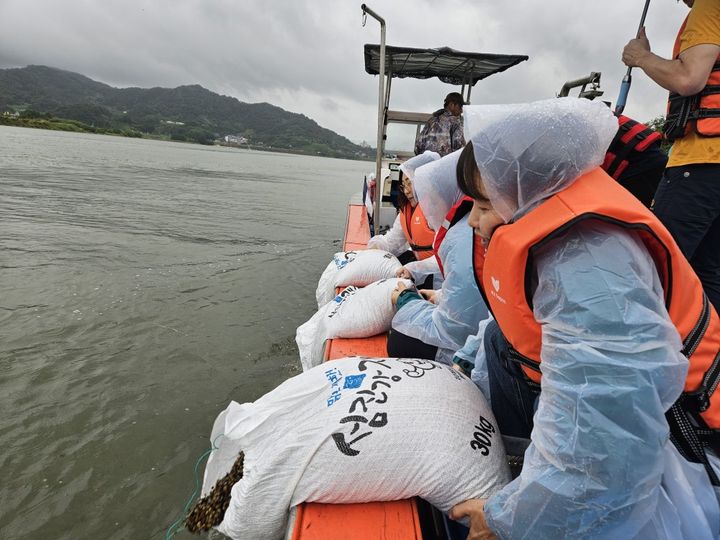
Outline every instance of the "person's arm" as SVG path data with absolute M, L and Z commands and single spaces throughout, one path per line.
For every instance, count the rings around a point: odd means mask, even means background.
M 678 59 L 668 60 L 653 53 L 643 26 L 639 37 L 630 41 L 623 51 L 622 60 L 627 66 L 640 68 L 661 87 L 684 96 L 691 96 L 701 91 L 706 85 L 711 71 L 720 51 L 720 44 L 699 44 L 691 47 L 680 53 Z
M 454 151 L 463 148 L 465 145 L 464 133 L 462 117 L 457 117 L 457 121 L 453 125 L 450 138 L 451 148 Z
M 373 236 L 368 242 L 367 247 L 373 249 L 379 249 L 387 251 L 397 256 L 401 254 L 409 249 L 400 221 L 400 215 L 398 215 L 393 223 L 393 225 L 386 233 Z
M 478 333 L 473 335 L 468 336 L 465 343 L 462 348 L 456 351 L 453 358 L 453 364 L 457 364 L 464 372 L 469 373 L 475 364 L 476 357 L 483 342 L 483 337 L 480 333 L 480 329 L 478 329 Z M 479 326 L 480 326 L 484 332 L 485 327 L 481 322 Z
M 418 261 L 412 261 L 406 264 L 404 268 L 410 273 L 413 280 L 417 283 L 421 283 L 430 275 L 435 274 L 439 274 L 440 270 L 435 255 Z
M 488 311 L 474 281 L 472 269 L 472 246 L 473 236 L 472 229 L 464 222 L 460 222 L 450 229 L 443 243 L 445 275 L 438 304 L 429 302 L 413 303 L 398 311 L 392 321 L 392 327 L 397 331 L 420 340 L 427 344 L 455 351 L 463 346 L 468 336 L 477 331 L 480 320 L 488 318 Z
M 469 373 L 470 378 L 482 392 L 486 399 L 490 402 L 491 398 L 489 383 L 489 376 L 486 356 L 484 346 L 484 337 L 487 327 L 493 319 L 491 316 L 479 322 L 477 333 L 468 337 L 463 347 L 454 353 L 453 364 L 458 366 L 465 374 Z
M 533 296 L 534 314 L 542 329 L 542 390 L 534 420 L 531 444 L 526 452 L 523 470 L 518 478 L 487 500 L 483 512 L 489 528 L 500 538 L 521 538 L 531 531 L 534 538 L 643 538 L 643 529 L 656 514 L 664 465 L 663 451 L 668 441 L 668 427 L 663 414 L 682 392 L 688 362 L 681 354 L 681 341 L 665 310 L 663 295 L 653 261 L 636 236 L 605 224 L 591 223 L 576 227 L 564 237 L 547 245 L 536 259 L 539 285 Z
M 427 135 L 429 127 L 429 122 L 424 125 L 415 142 L 415 147 L 414 151 L 415 155 L 419 155 L 423 153 L 426 149 L 427 143 Z

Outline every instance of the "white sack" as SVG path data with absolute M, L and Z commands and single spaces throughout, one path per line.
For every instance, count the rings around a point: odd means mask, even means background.
M 339 252 L 335 254 L 333 258 L 321 275 L 316 292 L 318 307 L 324 306 L 328 302 L 334 298 L 336 287 L 345 287 L 351 285 L 361 287 L 382 279 L 394 277 L 396 272 L 402 265 L 396 257 L 387 251 L 375 249 L 357 251 Z
M 391 278 L 374 282 L 362 288 L 350 286 L 341 291 L 335 298 L 319 309 L 313 317 L 296 330 L 296 341 L 302 366 L 305 371 L 323 362 L 322 351 L 324 342 L 328 339 L 339 338 L 360 338 L 373 336 L 388 331 L 395 313 L 395 309 L 391 301 L 391 294 L 400 281 L 411 288 L 411 281 L 397 278 Z
M 210 438 L 220 448 L 210 455 L 204 476 L 203 496 L 230 470 L 240 450 L 245 451 L 244 476 L 232 489 L 232 498 L 218 530 L 232 538 L 247 540 L 282 538 L 290 508 L 303 502 L 344 503 L 396 500 L 419 496 L 446 513 L 455 504 L 474 498 L 487 498 L 510 480 L 501 438 L 490 408 L 475 385 L 449 367 L 428 360 L 347 358 L 330 362 L 288 380 L 252 404 L 232 402 L 216 421 Z

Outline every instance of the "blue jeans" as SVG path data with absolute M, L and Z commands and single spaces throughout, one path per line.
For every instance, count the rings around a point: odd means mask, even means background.
M 491 404 L 492 409 L 502 435 L 526 439 L 530 438 L 539 390 L 536 386 L 529 384 L 518 363 L 511 360 L 508 353 L 509 347 L 496 321 L 492 321 L 487 327 L 484 336 L 484 345 L 488 368 Z
M 655 214 L 669 231 L 697 274 L 710 301 L 716 310 L 720 311 L 720 164 L 699 164 L 667 168 L 657 190 L 652 208 Z

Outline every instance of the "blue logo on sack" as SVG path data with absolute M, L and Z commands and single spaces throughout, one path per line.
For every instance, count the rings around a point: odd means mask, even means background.
M 357 375 L 349 375 L 345 377 L 343 389 L 355 389 L 360 387 L 366 375 L 364 374 Z
M 349 286 L 344 289 L 336 296 L 334 297 L 333 301 L 339 304 L 343 302 L 347 297 L 355 293 L 359 289 L 354 286 Z
M 355 251 L 350 251 L 348 252 L 344 252 L 334 255 L 333 259 L 335 263 L 338 270 L 344 268 L 348 263 L 353 261 L 357 254 Z

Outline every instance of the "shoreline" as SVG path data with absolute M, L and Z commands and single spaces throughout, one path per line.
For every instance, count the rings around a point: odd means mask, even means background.
M 42 129 L 52 131 L 59 131 L 105 135 L 190 144 L 202 146 L 217 146 L 247 150 L 281 153 L 287 154 L 372 162 L 372 158 L 366 157 L 362 158 L 339 155 L 331 155 L 323 153 L 313 153 L 291 148 L 276 148 L 263 145 L 232 145 L 215 142 L 209 144 L 183 139 L 174 139 L 169 136 L 158 136 L 138 131 L 132 128 L 123 129 L 113 128 L 99 128 L 85 124 L 79 121 L 55 117 L 17 117 L 0 115 L 0 126 L 35 129 Z
M 75 129 L 64 129 L 60 127 L 48 127 L 42 122 L 12 123 L 6 122 L 7 118 L 0 116 L 0 127 L 12 127 L 22 129 L 37 129 L 49 131 L 58 131 L 72 133 L 80 133 L 92 135 L 100 135 L 148 140 L 153 141 L 177 143 L 203 147 L 219 147 L 247 151 L 264 152 L 313 157 L 319 157 L 331 159 L 339 159 L 343 160 L 373 162 L 370 158 L 353 158 L 341 156 L 335 156 L 302 152 L 295 149 L 269 148 L 264 146 L 250 145 L 232 145 L 215 143 L 211 144 L 204 144 L 196 142 L 184 140 L 174 140 L 169 137 L 157 136 L 138 132 L 140 135 L 126 135 L 110 129 L 96 128 L 85 130 L 81 128 Z M 70 120 L 66 123 L 73 124 L 82 124 L 79 122 Z

